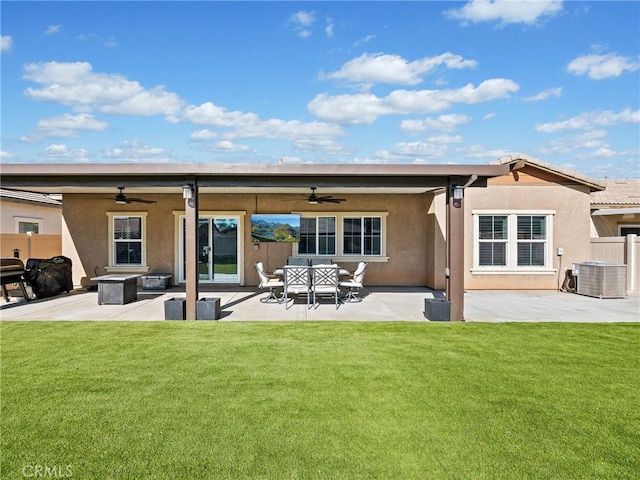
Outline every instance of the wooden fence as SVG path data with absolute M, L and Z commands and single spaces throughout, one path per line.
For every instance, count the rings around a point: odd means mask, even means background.
M 591 256 L 590 260 L 597 261 L 603 261 L 627 265 L 627 290 L 632 291 L 636 291 L 640 290 L 640 238 L 636 235 L 631 234 L 625 237 L 601 237 L 591 238 Z
M 2 257 L 13 257 L 17 254 L 24 262 L 29 258 L 49 258 L 58 255 L 62 255 L 62 236 L 51 234 L 20 234 L 4 233 L 0 235 L 0 253 Z

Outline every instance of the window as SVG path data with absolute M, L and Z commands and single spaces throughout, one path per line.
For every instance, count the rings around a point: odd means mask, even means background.
M 546 216 L 517 216 L 517 266 L 534 266 L 541 267 L 545 266 L 546 228 Z
M 493 270 L 500 271 L 511 270 L 515 271 L 552 269 L 551 261 L 552 237 L 551 232 L 553 212 L 492 212 L 474 211 L 474 263 L 478 270 L 487 271 Z
M 18 233 L 39 233 L 39 223 L 35 222 L 26 222 L 21 221 L 19 224 Z
M 626 236 L 630 234 L 640 235 L 640 226 L 638 225 L 618 225 L 619 231 L 619 235 L 622 236 Z
M 343 218 L 343 253 L 346 255 L 381 255 L 381 217 L 359 217 L 357 218 Z
M 325 214 L 319 213 L 301 212 L 301 229 L 300 242 L 294 245 L 294 254 L 302 256 L 330 256 L 333 260 L 352 261 L 357 261 L 363 257 L 368 257 L 370 261 L 387 261 L 385 244 L 386 212 L 379 212 L 363 214 L 354 212 Z
M 146 262 L 146 212 L 128 212 L 123 214 L 122 212 L 106 212 L 109 219 L 109 262 L 108 271 L 147 271 Z
M 142 261 L 142 217 L 114 217 L 114 265 L 141 265 Z
M 479 216 L 479 266 L 506 266 L 507 238 L 507 216 Z
M 43 219 L 24 217 L 14 217 L 14 221 L 15 229 L 16 233 L 33 233 L 35 234 L 42 232 Z
M 300 241 L 298 247 L 298 254 L 315 255 L 336 255 L 336 217 L 301 217 L 301 230 Z

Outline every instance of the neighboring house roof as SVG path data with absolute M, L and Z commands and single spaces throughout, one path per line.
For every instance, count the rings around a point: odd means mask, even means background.
M 20 203 L 36 204 L 44 206 L 54 206 L 58 207 L 63 205 L 60 197 L 56 195 L 53 196 L 45 194 L 23 191 L 16 190 L 0 189 L 0 199 Z
M 608 208 L 631 207 L 640 207 L 640 179 L 606 179 L 604 182 L 607 188 L 603 191 L 591 193 L 591 202 L 592 208 Z
M 523 168 L 526 165 L 530 165 L 544 171 L 549 172 L 569 180 L 588 186 L 592 192 L 604 190 L 607 187 L 603 181 L 594 179 L 565 168 L 559 167 L 522 153 L 516 153 L 503 157 L 489 164 L 511 165 L 512 170 Z

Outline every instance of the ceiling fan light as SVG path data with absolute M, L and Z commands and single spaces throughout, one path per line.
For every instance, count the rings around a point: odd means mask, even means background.
M 126 204 L 127 202 L 123 199 L 116 199 L 115 203 L 118 204 Z
M 318 201 L 316 200 L 310 199 L 308 203 L 311 205 L 317 205 L 318 203 Z

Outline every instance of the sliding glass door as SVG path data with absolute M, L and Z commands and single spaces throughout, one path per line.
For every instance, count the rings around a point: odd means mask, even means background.
M 239 270 L 239 242 L 238 233 L 239 217 L 200 216 L 198 224 L 198 271 L 200 283 L 239 283 L 240 279 Z M 180 271 L 180 281 L 184 283 L 185 277 L 186 259 L 185 240 L 185 220 L 183 216 L 180 222 L 181 226 Z

